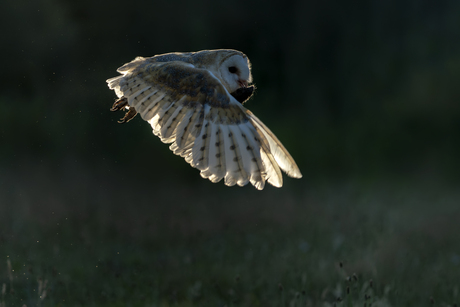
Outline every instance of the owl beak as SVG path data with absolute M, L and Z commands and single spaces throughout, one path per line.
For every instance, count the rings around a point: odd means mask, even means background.
M 238 80 L 238 83 L 240 87 L 245 88 L 248 86 L 248 82 L 244 80 Z

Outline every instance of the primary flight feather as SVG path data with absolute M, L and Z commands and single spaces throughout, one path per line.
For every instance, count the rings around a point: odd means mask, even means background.
M 266 181 L 276 187 L 281 187 L 283 182 L 280 169 L 295 178 L 302 178 L 301 173 L 294 160 L 278 139 L 261 121 L 242 105 L 253 93 L 252 79 L 250 62 L 246 55 L 239 51 L 221 49 L 186 53 L 170 53 L 147 58 L 139 57 L 117 69 L 122 75 L 107 80 L 109 88 L 114 90 L 119 99 L 112 105 L 111 111 L 125 109 L 127 112 L 120 122 L 128 122 L 138 113 L 151 125 L 155 134 L 165 143 L 172 143 L 170 149 L 177 155 L 184 157 L 187 162 L 201 171 L 201 176 L 215 183 L 223 179 L 226 185 L 231 186 L 235 185 L 244 186 L 249 182 L 261 191 L 264 187 Z

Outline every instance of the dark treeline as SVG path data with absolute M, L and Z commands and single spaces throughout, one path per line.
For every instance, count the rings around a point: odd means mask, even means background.
M 231 48 L 245 52 L 252 61 L 257 94 L 246 105 L 275 132 L 296 159 L 305 176 L 331 175 L 434 174 L 455 178 L 460 168 L 460 103 L 460 38 L 460 2 L 453 0 L 440 2 L 377 0 L 348 2 L 340 1 L 199 1 L 134 1 L 7 0 L 1 2 L 3 33 L 3 45 L 0 51 L 4 60 L 0 97 L 1 110 L 0 117 L 0 163 L 5 164 L 26 159 L 32 161 L 60 161 L 76 157 L 88 163 L 114 163 L 121 160 L 156 161 L 160 159 L 172 161 L 155 166 L 161 169 L 175 167 L 196 177 L 197 173 L 171 154 L 165 145 L 151 135 L 149 126 L 138 119 L 126 125 L 115 124 L 121 114 L 114 114 L 108 111 L 116 95 L 106 87 L 105 79 L 118 75 L 115 69 L 139 55 L 146 56 L 175 51 L 195 51 L 204 49 Z

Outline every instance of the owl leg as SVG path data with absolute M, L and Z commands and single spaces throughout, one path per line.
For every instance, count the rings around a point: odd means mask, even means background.
M 121 110 L 127 107 L 127 111 L 122 119 L 119 120 L 118 123 L 126 123 L 136 116 L 137 113 L 134 107 L 130 107 L 128 104 L 127 100 L 124 96 L 116 101 L 115 102 L 110 110 L 112 111 L 116 111 Z
M 111 111 L 117 111 L 122 109 L 128 105 L 127 99 L 124 97 L 123 97 L 119 99 L 115 101 L 115 102 L 110 110 Z
M 134 107 L 129 107 L 128 111 L 125 114 L 123 118 L 118 121 L 118 123 L 126 123 L 128 122 L 137 115 L 137 112 Z

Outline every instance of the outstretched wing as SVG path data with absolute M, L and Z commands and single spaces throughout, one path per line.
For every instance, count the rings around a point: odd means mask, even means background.
M 267 127 L 248 110 L 232 97 L 218 79 L 209 70 L 196 68 L 192 64 L 180 61 L 164 62 L 157 62 L 153 59 L 138 58 L 132 62 L 125 65 L 118 70 L 123 75 L 107 80 L 109 86 L 121 98 L 126 98 L 130 107 L 134 107 L 144 120 L 150 122 L 154 133 L 165 143 L 172 143 L 170 149 L 176 154 L 181 156 L 194 167 L 200 170 L 202 177 L 217 182 L 224 178 L 225 184 L 229 186 L 235 185 L 244 186 L 249 182 L 259 190 L 263 189 L 266 181 L 277 187 L 282 187 L 282 177 L 280 168 L 290 176 L 297 178 L 302 176 L 296 164 L 285 148 Z

